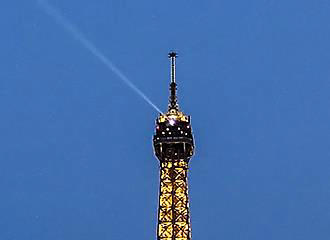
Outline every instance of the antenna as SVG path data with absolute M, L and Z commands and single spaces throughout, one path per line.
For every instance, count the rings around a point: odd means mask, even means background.
M 170 91 L 169 106 L 169 110 L 172 109 L 179 110 L 179 107 L 177 103 L 176 89 L 177 91 L 176 84 L 176 78 L 175 74 L 176 70 L 176 61 L 177 53 L 173 51 L 168 54 L 169 59 L 170 57 L 171 65 L 171 76 Z
M 175 63 L 177 55 L 177 53 L 175 52 L 170 52 L 168 55 L 168 56 L 171 60 L 171 83 L 174 82 L 174 83 L 176 82 L 175 79 L 175 72 L 176 68 Z

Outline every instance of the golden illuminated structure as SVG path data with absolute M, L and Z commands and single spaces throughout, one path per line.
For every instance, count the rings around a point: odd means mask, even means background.
M 177 103 L 175 73 L 175 67 L 176 53 L 172 52 L 168 55 L 171 60 L 171 74 L 170 95 L 168 112 L 159 116 L 156 121 L 156 129 L 153 141 L 155 154 L 160 162 L 160 179 L 159 202 L 158 217 L 157 236 L 157 240 L 190 240 L 191 236 L 190 213 L 188 195 L 188 184 L 187 177 L 189 161 L 193 154 L 194 150 L 194 142 L 190 122 L 190 117 L 181 112 Z

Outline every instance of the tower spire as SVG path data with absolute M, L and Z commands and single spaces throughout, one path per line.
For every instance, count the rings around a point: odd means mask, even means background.
M 178 111 L 179 109 L 179 105 L 178 107 L 176 92 L 177 88 L 176 79 L 176 61 L 177 53 L 175 52 L 170 52 L 168 55 L 169 59 L 170 57 L 171 65 L 171 74 L 170 93 L 169 104 L 168 108 L 169 110 L 174 109 Z
M 153 139 L 154 152 L 160 163 L 160 177 L 159 200 L 158 214 L 157 235 L 157 240 L 191 240 L 191 234 L 190 213 L 188 187 L 188 174 L 189 162 L 194 153 L 194 139 L 189 115 L 186 115 L 178 109 L 176 94 L 175 69 L 175 62 L 177 54 L 174 51 L 168 54 L 171 61 L 171 77 L 170 90 L 169 109 L 167 113 L 162 114 L 157 118 L 155 132 Z

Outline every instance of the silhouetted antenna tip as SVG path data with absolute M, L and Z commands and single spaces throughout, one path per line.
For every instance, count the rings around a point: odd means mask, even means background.
M 175 58 L 179 55 L 175 52 L 173 51 L 169 53 L 168 56 L 170 58 Z

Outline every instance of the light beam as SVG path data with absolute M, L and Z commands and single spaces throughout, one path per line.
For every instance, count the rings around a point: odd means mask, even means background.
M 141 90 L 129 80 L 127 76 L 117 67 L 89 40 L 78 30 L 78 28 L 67 19 L 54 7 L 46 0 L 38 0 L 39 5 L 41 6 L 46 13 L 50 16 L 69 33 L 88 50 L 92 54 L 96 57 L 110 70 L 114 73 L 129 87 L 136 93 L 141 97 L 151 106 L 157 111 L 162 114 L 160 110 Z

